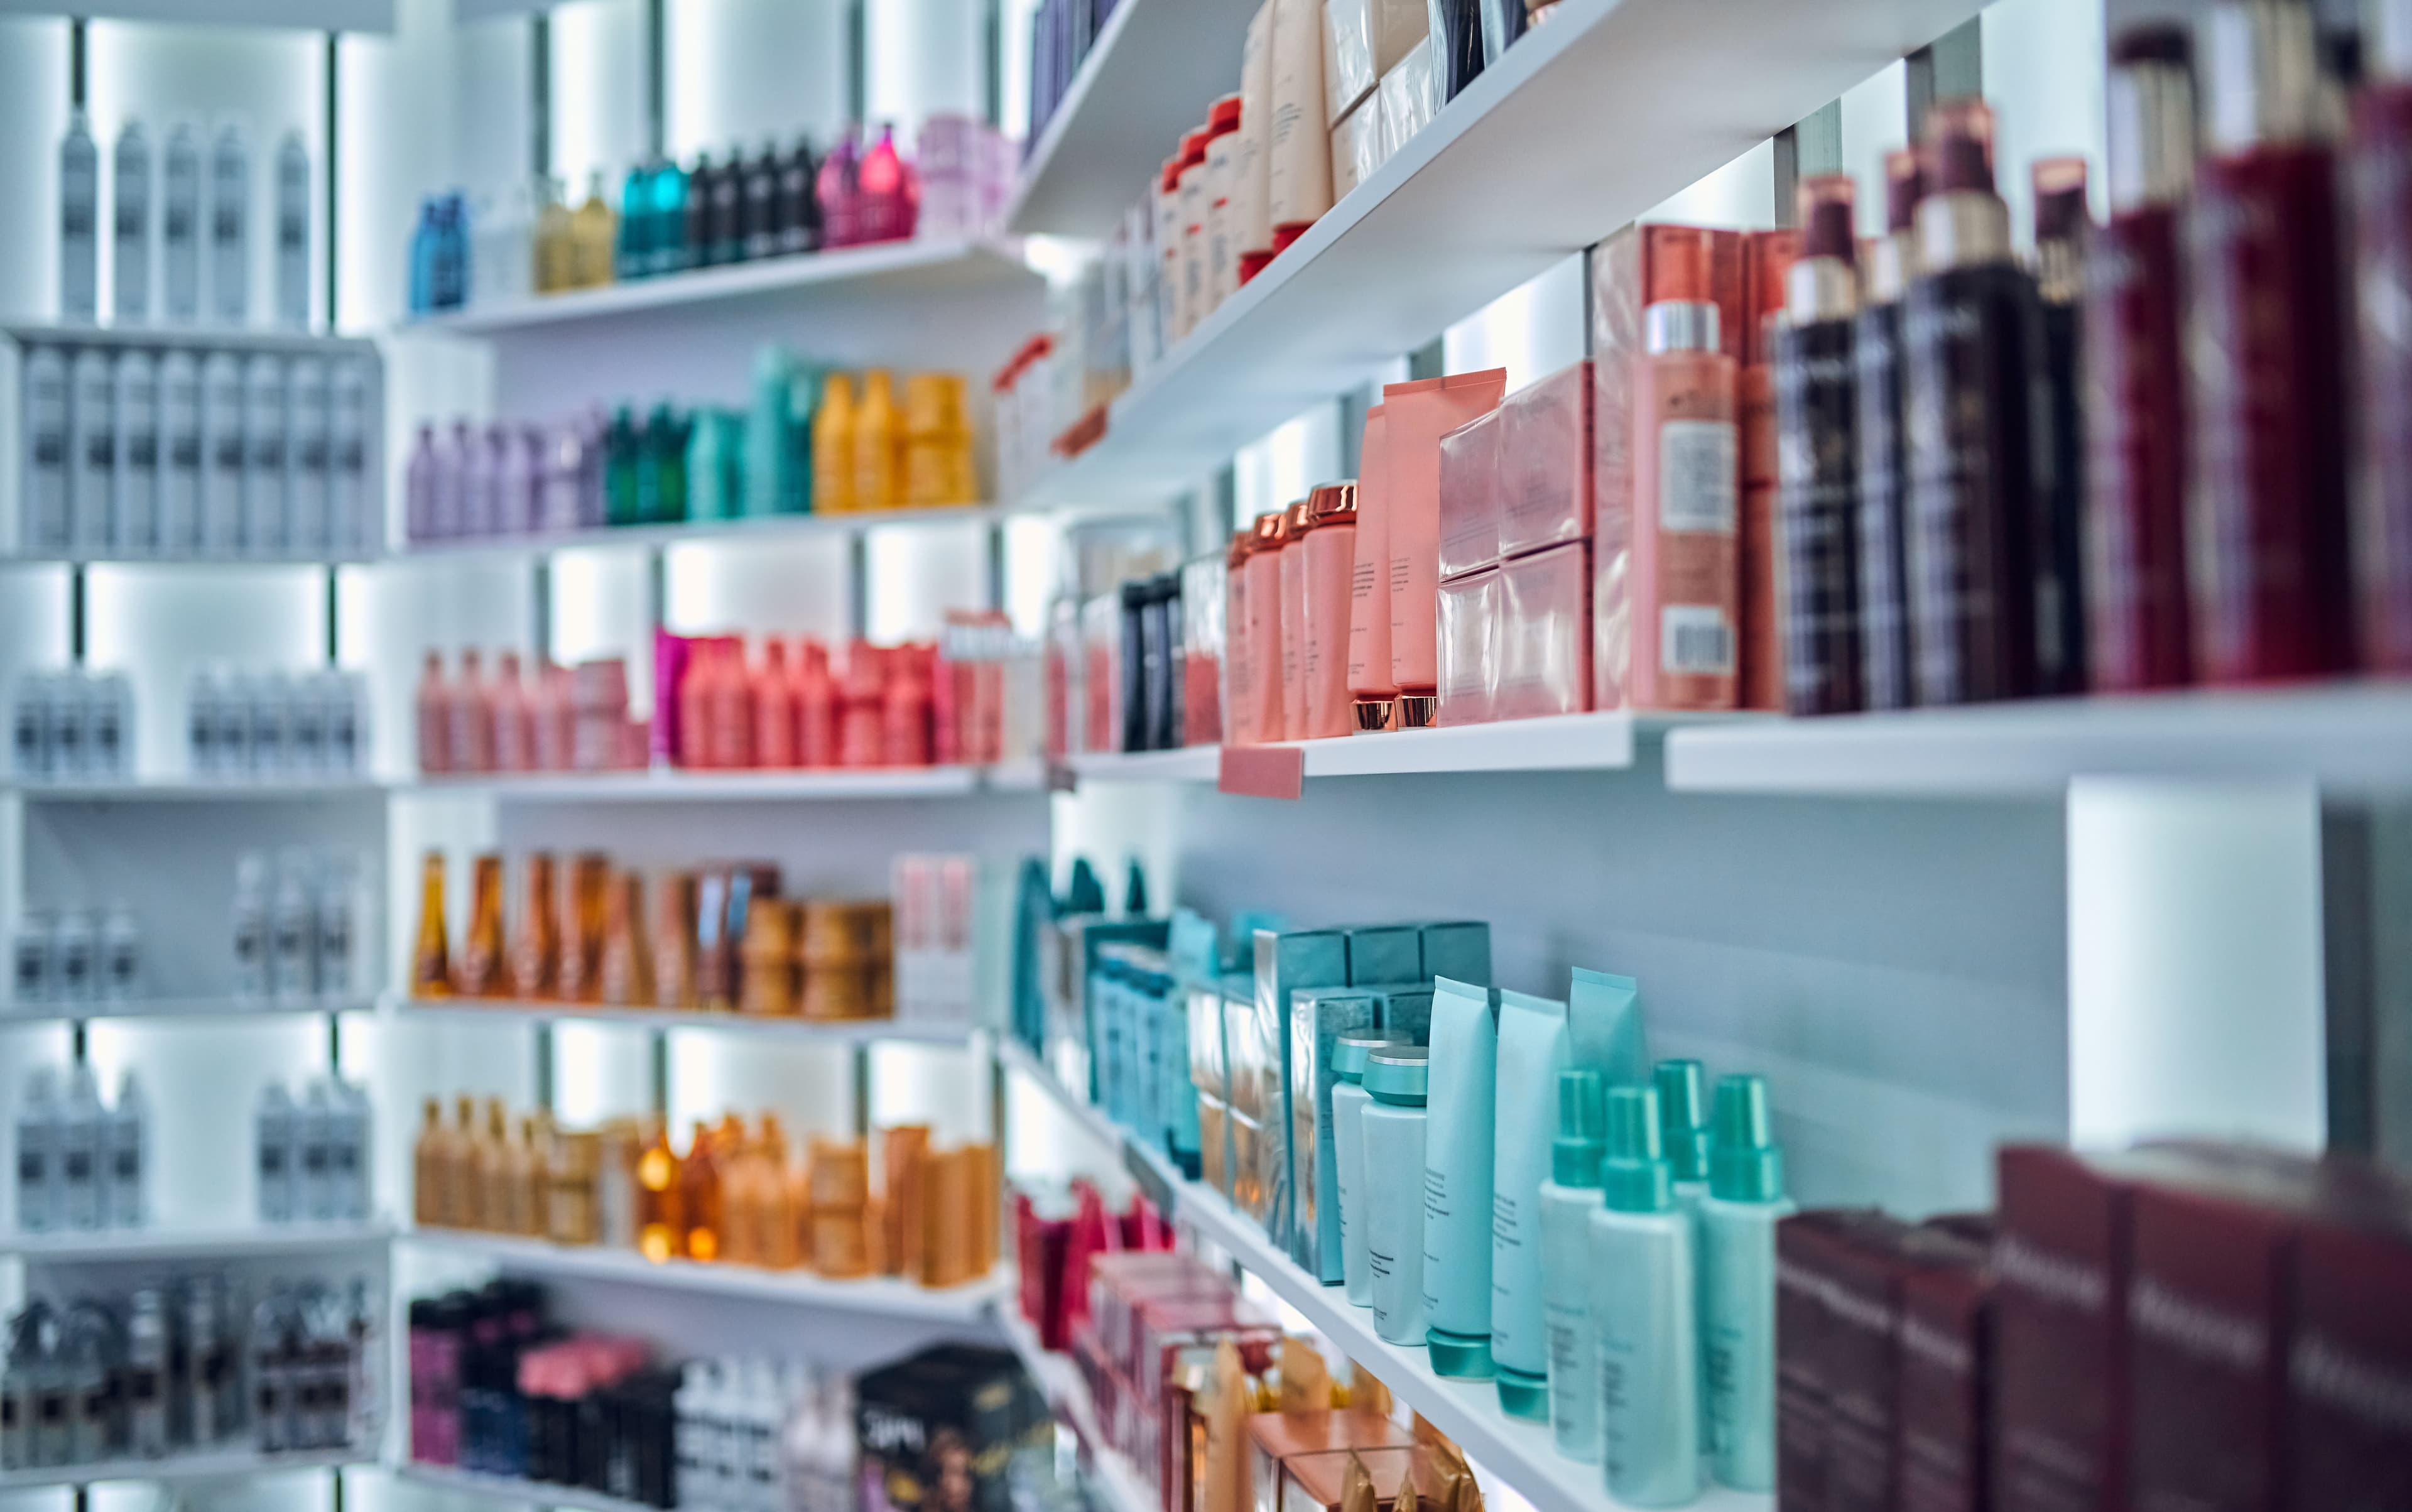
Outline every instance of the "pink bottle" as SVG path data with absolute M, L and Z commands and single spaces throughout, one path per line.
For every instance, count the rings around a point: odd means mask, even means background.
M 1223 673 L 1221 741 L 1237 744 L 1252 743 L 1256 739 L 1252 683 L 1256 660 L 1252 637 L 1252 621 L 1247 597 L 1248 574 L 1246 568 L 1255 548 L 1254 526 L 1235 532 L 1227 554 L 1226 589 L 1226 640 Z
M 816 639 L 808 638 L 802 644 L 795 678 L 796 764 L 806 769 L 825 769 L 836 765 L 836 732 L 835 690 L 831 682 L 828 649 Z
M 452 684 L 449 730 L 451 757 L 450 770 L 459 772 L 486 772 L 493 770 L 493 704 L 481 669 L 479 653 L 471 648 L 463 652 L 460 678 Z
M 530 701 L 522 681 L 520 656 L 516 652 L 507 651 L 500 653 L 497 674 L 491 686 L 495 770 L 516 772 L 533 770 L 533 735 Z
M 977 700 L 976 680 L 971 675 L 974 664 L 947 657 L 938 647 L 928 650 L 930 668 L 930 761 L 939 765 L 953 765 L 983 759 L 973 751 L 972 731 L 967 727 L 965 713 Z
M 859 186 L 857 241 L 871 242 L 910 239 L 917 215 L 918 186 L 911 170 L 897 153 L 892 125 L 882 127 L 878 141 L 862 157 L 858 177 Z
M 844 671 L 839 681 L 838 765 L 848 768 L 871 768 L 881 764 L 885 747 L 885 669 L 880 650 L 859 639 L 849 643 Z
M 707 770 L 712 768 L 715 743 L 709 736 L 713 691 L 718 665 L 717 643 L 708 639 L 693 640 L 676 692 L 678 722 L 677 749 L 671 754 L 677 765 L 689 770 Z
M 1278 558 L 1279 616 L 1282 650 L 1281 671 L 1282 723 L 1287 740 L 1308 738 L 1307 644 L 1305 618 L 1306 597 L 1306 537 L 1313 519 L 1314 502 L 1312 495 L 1292 505 L 1284 516 L 1287 540 Z
M 440 652 L 431 651 L 425 654 L 422 675 L 416 695 L 416 717 L 419 770 L 426 774 L 440 774 L 452 771 L 450 732 L 451 691 L 444 676 Z
M 850 126 L 821 162 L 815 189 L 821 208 L 824 249 L 846 247 L 863 240 L 860 230 L 861 211 L 859 177 L 859 141 L 856 130 Z
M 716 668 L 708 697 L 711 765 L 721 770 L 743 770 L 754 767 L 752 679 L 746 667 L 743 639 L 731 637 L 721 640 L 716 647 Z
M 1353 724 L 1353 702 L 1349 684 L 1352 591 L 1357 548 L 1357 487 L 1352 481 L 1316 489 L 1305 540 L 1290 549 L 1302 556 L 1304 710 L 1304 726 L 1295 733 L 1305 739 L 1347 736 Z
M 895 653 L 883 701 L 883 764 L 897 767 L 931 765 L 932 757 L 932 710 L 933 700 L 927 648 L 907 645 Z
M 752 700 L 756 764 L 766 769 L 788 769 L 798 764 L 795 680 L 787 661 L 785 643 L 776 637 L 766 637 L 763 664 L 749 681 Z
M 529 722 L 531 730 L 530 758 L 532 771 L 560 771 L 568 769 L 574 742 L 574 713 L 568 695 L 570 675 L 566 668 L 547 662 L 537 664 L 528 695 Z
M 1281 671 L 1287 653 L 1282 641 L 1280 561 L 1287 543 L 1287 514 L 1278 510 L 1257 518 L 1255 542 L 1246 565 L 1245 608 L 1251 667 L 1245 696 L 1249 702 L 1245 722 L 1251 743 L 1267 743 L 1286 739 L 1286 709 Z

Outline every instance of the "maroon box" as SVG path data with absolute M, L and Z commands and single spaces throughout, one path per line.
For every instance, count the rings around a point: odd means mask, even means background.
M 1818 1210 L 1786 1217 L 1778 1226 L 1776 1281 L 1776 1380 L 1777 1500 L 1785 1512 L 1825 1512 L 1829 1359 L 1827 1300 L 1837 1255 L 1846 1247 L 1849 1226 L 1875 1217 L 1872 1210 Z
M 1897 1505 L 1896 1420 L 1899 1393 L 1897 1339 L 1901 1306 L 1902 1249 L 1911 1230 L 1898 1220 L 1871 1214 L 1848 1225 L 1827 1260 L 1829 1284 L 1824 1296 L 1826 1382 L 1824 1498 L 1825 1512 L 1892 1512 Z
M 2395 1233 L 2326 1218 L 2304 1226 L 2296 1248 L 2293 1337 L 2288 1362 L 2287 1464 L 2284 1505 L 2291 1512 L 2364 1512 L 2412 1507 L 2412 1238 L 2400 1226 L 2412 1221 L 2406 1206 L 2395 1207 Z
M 1906 1266 L 1901 1279 L 1898 1378 L 1898 1488 L 1902 1512 L 1981 1512 L 1988 1505 L 1987 1471 L 1992 1366 L 1992 1284 L 1985 1250 L 1931 1223 L 1905 1238 Z
M 2018 1144 L 1998 1152 L 1999 1233 L 1995 1246 L 1995 1402 L 1992 1505 L 1994 1512 L 2125 1512 L 2128 1505 L 2128 1343 L 2125 1305 L 2129 1270 L 2131 1187 L 2061 1148 Z

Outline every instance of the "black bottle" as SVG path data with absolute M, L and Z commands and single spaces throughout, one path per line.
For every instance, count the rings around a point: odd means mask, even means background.
M 1888 235 L 1873 242 L 1854 327 L 1855 409 L 1862 706 L 1870 710 L 1905 709 L 1914 703 L 1906 559 L 1906 463 L 1903 423 L 1900 349 L 1901 299 L 1906 280 L 1916 272 L 1915 209 L 1921 186 L 1916 153 L 1902 149 L 1887 156 Z
M 745 258 L 743 226 L 743 181 L 746 169 L 742 149 L 732 148 L 722 167 L 715 173 L 710 188 L 710 208 L 707 225 L 713 262 L 723 264 L 739 262 Z
M 770 257 L 778 250 L 778 214 L 779 186 L 783 169 L 774 143 L 766 142 L 760 154 L 744 165 L 743 189 L 739 218 L 743 257 L 750 260 Z
M 2037 493 L 2036 578 L 2038 692 L 2075 696 L 2089 685 L 2084 556 L 2084 493 L 2080 390 L 2081 314 L 2083 292 L 2083 245 L 2088 229 L 2085 160 L 2055 156 L 2033 165 L 2034 236 L 2042 348 L 2043 443 L 2037 460 L 2047 469 Z
M 1485 66 L 1481 0 L 1427 0 L 1429 35 L 1435 47 L 1434 72 L 1439 98 L 1444 103 L 1455 97 Z
M 1991 114 L 1981 101 L 1939 103 L 1932 113 L 1924 149 L 1925 194 L 1917 212 L 1921 272 L 1908 286 L 1902 317 L 1904 399 L 1909 468 L 1907 564 L 1917 702 L 1952 704 L 2031 696 L 2039 687 L 2035 585 L 2037 515 L 2040 506 L 2035 375 L 2042 360 L 2035 281 L 2013 258 L 2006 205 L 1993 190 Z
M 699 154 L 688 179 L 684 208 L 683 239 L 686 253 L 684 265 L 688 267 L 709 266 L 715 260 L 710 227 L 711 206 L 716 173 L 710 154 Z
M 1854 229 L 1854 182 L 1847 173 L 1814 177 L 1800 184 L 1801 255 L 1788 271 L 1784 319 L 1775 331 L 1772 356 L 1777 469 L 1776 508 L 1786 711 L 1797 716 L 1849 712 L 1861 708 L 1855 377 L 1852 360 L 1858 286 Z
M 816 195 L 817 163 L 807 138 L 800 138 L 791 153 L 781 160 L 777 190 L 777 251 L 782 255 L 816 251 L 822 246 L 822 219 Z

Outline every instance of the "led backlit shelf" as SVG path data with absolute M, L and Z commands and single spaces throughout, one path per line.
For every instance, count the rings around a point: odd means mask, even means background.
M 12 1024 L 41 1024 L 73 1020 L 262 1019 L 368 1011 L 376 1006 L 374 997 L 351 996 L 302 999 L 228 997 L 141 998 L 122 1001 L 72 1003 L 0 1001 L 0 1029 Z
M 397 328 L 400 331 L 498 337 L 538 332 L 546 329 L 703 306 L 826 298 L 851 301 L 886 297 L 906 301 L 935 291 L 974 287 L 1038 287 L 1040 281 L 1011 249 L 958 239 L 894 242 L 775 257 L 524 299 L 421 317 Z
M 581 1488 L 489 1475 L 463 1469 L 407 1461 L 391 1467 L 391 1473 L 398 1481 L 446 1495 L 522 1506 L 576 1509 L 580 1512 L 654 1512 L 644 1505 Z
M 0 1233 L 0 1254 L 31 1263 L 54 1266 L 159 1261 L 198 1261 L 332 1254 L 384 1247 L 394 1235 L 391 1226 L 373 1220 L 367 1223 L 299 1223 L 212 1229 L 139 1228 L 30 1234 Z
M 1585 248 L 1978 12 L 1981 0 L 1857 0 L 1851 5 L 1801 5 L 1792 0 L 1562 0 L 1547 22 L 1517 42 L 1416 136 L 1114 402 L 1103 439 L 1035 486 L 1041 500 L 1169 497 L 1227 464 L 1231 454 L 1315 404 L 1364 383 L 1369 373 Z M 1136 145 L 1152 167 L 1177 149 L 1169 133 Z M 1143 176 L 1110 187 L 1127 203 L 1143 189 Z M 1580 142 L 1626 144 L 1631 150 L 1578 150 Z M 1233 66 L 1221 89 L 1238 87 Z
M 402 1018 L 425 1021 L 475 1022 L 522 1026 L 547 1022 L 573 1022 L 651 1031 L 694 1031 L 809 1043 L 852 1045 L 886 1042 L 970 1046 L 978 1031 L 967 1024 L 920 1023 L 890 1020 L 833 1021 L 696 1011 L 655 1010 L 595 1005 L 455 998 L 404 998 L 393 1004 Z
M 374 1449 L 360 1447 L 268 1454 L 247 1447 L 229 1447 L 209 1451 L 182 1453 L 156 1459 L 125 1458 L 65 1466 L 27 1468 L 0 1473 L 0 1494 L 43 1488 L 117 1482 L 191 1483 L 244 1478 L 279 1473 L 374 1465 L 376 1461 Z
M 386 559 L 397 563 L 453 564 L 466 558 L 532 558 L 566 550 L 697 546 L 748 546 L 798 539 L 848 538 L 876 530 L 996 525 L 1010 518 L 1013 512 L 988 505 L 818 514 L 812 513 L 690 521 L 667 525 L 606 527 L 582 531 L 522 536 L 485 536 L 414 543 Z
M 987 768 L 963 766 L 791 771 L 692 771 L 661 769 L 613 772 L 558 772 L 423 777 L 405 786 L 419 795 L 458 795 L 525 802 L 641 802 L 826 800 L 964 797 L 985 792 L 1025 791 L 1022 769 L 1008 770 L 1007 784 L 991 783 Z
M 419 1227 L 405 1236 L 408 1242 L 486 1258 L 509 1272 L 533 1276 L 621 1283 L 811 1309 L 985 1328 L 1006 1284 L 1001 1274 L 945 1290 L 932 1290 L 891 1276 L 833 1281 L 802 1271 L 782 1272 L 732 1264 L 706 1264 L 682 1260 L 655 1263 L 628 1249 L 558 1245 L 542 1240 L 462 1230 Z
M 1030 1050 L 1009 1035 L 1001 1035 L 995 1048 L 998 1061 L 1021 1073 L 1093 1138 L 1110 1148 L 1118 1147 L 1124 1139 L 1123 1131 L 1087 1099 L 1070 1091 Z

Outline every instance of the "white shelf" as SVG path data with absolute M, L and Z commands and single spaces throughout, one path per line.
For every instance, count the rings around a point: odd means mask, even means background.
M 41 1488 L 115 1482 L 188 1483 L 244 1478 L 276 1473 L 375 1465 L 375 1451 L 360 1447 L 268 1454 L 245 1447 L 230 1447 L 200 1452 L 184 1452 L 158 1459 L 123 1458 L 77 1465 L 24 1469 L 0 1473 L 0 1494 Z
M 825 298 L 850 301 L 890 297 L 906 304 L 932 291 L 981 286 L 1037 286 L 1039 279 L 1021 262 L 1018 251 L 983 242 L 936 240 L 903 242 L 775 257 L 509 301 L 417 318 L 397 328 L 398 331 L 494 337 L 539 333 L 550 328 L 706 306 Z
M 978 1031 L 970 1025 L 904 1022 L 889 1020 L 826 1021 L 696 1011 L 656 1010 L 596 1005 L 455 998 L 395 1000 L 394 1009 L 403 1019 L 451 1022 L 478 1020 L 516 1025 L 552 1022 L 577 1022 L 654 1031 L 692 1031 L 840 1046 L 889 1042 L 970 1046 Z
M 11 794 L 31 802 L 59 803 L 184 802 L 287 802 L 381 798 L 390 785 L 369 778 L 295 778 L 234 781 L 203 781 L 185 778 L 139 779 L 133 781 L 8 783 L 0 785 L 0 794 Z
M 376 1000 L 367 997 L 335 997 L 310 1000 L 200 997 L 193 998 L 144 998 L 112 1002 L 19 1004 L 0 1001 L 0 1027 L 76 1020 L 181 1020 L 272 1018 L 360 1012 L 375 1009 Z
M 300 1223 L 220 1229 L 125 1229 L 37 1234 L 9 1233 L 0 1237 L 0 1254 L 41 1265 L 102 1264 L 168 1260 L 197 1261 L 328 1254 L 383 1247 L 392 1239 L 392 1226 L 381 1222 L 364 1223 Z
M 445 1495 L 475 1499 L 497 1504 L 551 1508 L 570 1508 L 584 1512 L 654 1512 L 646 1504 L 621 1499 L 581 1488 L 489 1475 L 458 1468 L 406 1461 L 390 1468 L 398 1481 Z
M 1238 450 L 1312 405 L 1363 383 L 1371 371 L 1565 260 L 1978 11 L 1981 0 L 1856 0 L 1847 6 L 1780 0 L 1563 0 L 1548 21 L 1514 45 L 1418 134 L 1113 404 L 1104 438 L 1033 488 L 1037 500 L 1165 497 L 1193 487 Z M 1170 134 L 1138 145 L 1154 166 L 1178 147 Z M 1113 184 L 1124 200 L 1144 184 Z
M 371 565 L 383 559 L 375 552 L 322 553 L 307 556 L 164 558 L 149 556 L 120 556 L 105 549 L 91 552 L 0 552 L 0 566 L 50 566 L 101 565 L 172 570 L 201 570 L 216 573 L 246 569 L 308 568 L 317 571 L 336 566 Z
M 997 525 L 1014 512 L 991 506 L 917 507 L 826 514 L 806 513 L 726 520 L 694 521 L 667 525 L 610 527 L 545 535 L 478 537 L 413 543 L 385 558 L 388 562 L 449 565 L 465 557 L 537 558 L 566 550 L 694 546 L 746 546 L 794 539 L 849 538 L 881 529 Z
M 21 345 L 139 350 L 223 351 L 299 357 L 377 359 L 379 349 L 372 339 L 264 328 L 157 324 L 118 325 L 0 320 L 0 336 Z M 193 0 L 155 0 L 160 8 L 187 13 L 186 19 L 199 19 Z M 208 10 L 240 9 L 244 5 L 268 5 L 275 0 L 213 0 Z M 108 10 L 78 5 L 73 13 L 97 17 Z M 0 0 L 0 15 L 19 7 L 15 0 Z M 69 7 L 44 7 L 62 14 Z M 123 8 L 129 0 L 114 0 Z
M 505 801 L 551 802 L 640 802 L 821 800 L 962 797 L 991 790 L 1010 791 L 1010 786 L 992 788 L 980 767 L 944 767 L 786 771 L 684 771 L 670 770 L 583 773 L 576 772 L 423 777 L 404 788 L 417 794 L 487 797 Z
M 1305 778 L 1396 774 L 1620 770 L 1632 767 L 1637 739 L 1661 734 L 1679 726 L 1703 722 L 1727 723 L 1751 716 L 1663 714 L 1617 711 L 1311 741 L 1274 742 L 1274 748 L 1302 751 Z M 1221 747 L 1192 746 L 1169 752 L 1075 754 L 1067 760 L 1079 777 L 1096 780 L 1217 782 L 1220 773 Z
M 998 1327 L 1058 1419 L 1068 1426 L 1085 1447 L 1087 1472 L 1111 1512 L 1160 1512 L 1161 1500 L 1120 1455 L 1111 1449 L 1100 1428 L 1091 1398 L 1069 1358 L 1044 1350 L 1034 1329 L 1022 1315 L 1009 1296 L 998 1308 Z
M 1099 1108 L 1064 1086 L 1037 1055 L 1009 1035 L 999 1036 L 996 1050 L 997 1060 L 1022 1074 L 1093 1138 L 1112 1150 L 1124 1143 L 1124 1132 Z
M 732 1264 L 704 1264 L 683 1260 L 654 1263 L 633 1251 L 619 1248 L 566 1246 L 533 1239 L 461 1230 L 419 1228 L 405 1236 L 410 1242 L 487 1258 L 509 1272 L 536 1276 L 616 1282 L 812 1309 L 985 1327 L 1004 1286 L 998 1275 L 946 1290 L 932 1290 L 891 1276 L 830 1281 L 804 1271 L 782 1272 Z
M 1108 236 L 1124 211 L 1142 198 L 1167 158 L 1177 154 L 1183 134 L 1204 125 L 1213 99 L 1239 91 L 1244 35 L 1255 7 L 1236 0 L 1121 0 L 1095 40 L 1071 84 L 1026 156 L 1006 223 L 1009 231 L 1098 239 Z
M 2311 780 L 2333 790 L 2378 795 L 2412 792 L 2412 684 L 2372 684 L 2034 701 L 1794 720 L 1767 720 L 1724 728 L 1678 730 L 1667 741 L 1666 782 L 1676 790 L 1885 797 L 2059 798 L 2074 777 Z

